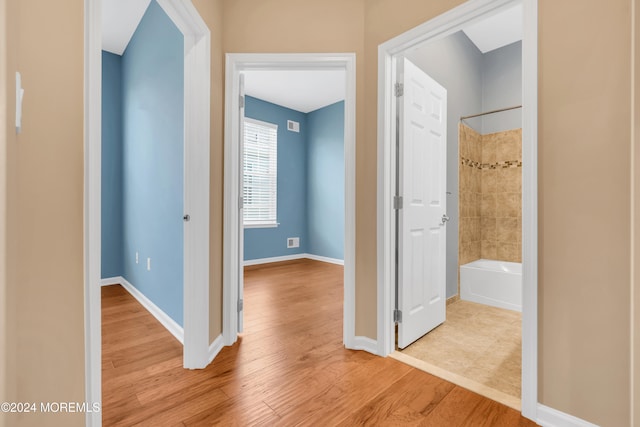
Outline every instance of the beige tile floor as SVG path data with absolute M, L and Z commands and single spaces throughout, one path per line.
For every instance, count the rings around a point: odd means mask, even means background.
M 460 300 L 447 306 L 447 321 L 400 352 L 410 356 L 488 387 L 519 399 L 521 392 L 521 313 Z

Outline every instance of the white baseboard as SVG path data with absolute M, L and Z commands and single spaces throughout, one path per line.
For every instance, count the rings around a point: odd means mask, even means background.
M 108 286 L 112 285 L 121 284 L 121 282 L 125 279 L 121 276 L 116 276 L 118 277 L 113 277 L 101 279 L 101 283 L 100 281 L 101 286 Z
M 379 354 L 378 353 L 378 345 L 377 341 L 367 337 L 361 336 L 355 336 L 353 339 L 353 347 L 350 349 L 357 350 L 361 350 L 366 351 L 375 355 Z
M 295 260 L 300 259 L 309 259 L 324 262 L 335 264 L 344 265 L 344 260 L 335 259 L 312 254 L 304 253 L 275 257 L 263 258 L 243 261 L 243 265 L 247 266 L 263 264 L 279 262 Z
M 182 344 L 184 345 L 184 332 L 183 328 L 142 293 L 123 277 L 121 276 L 101 280 L 101 286 L 105 286 L 119 284 L 126 290 L 152 315 Z
M 537 423 L 544 427 L 598 427 L 597 425 L 549 407 L 538 403 L 537 412 Z
M 246 266 L 256 265 L 270 263 L 280 262 L 301 259 L 306 258 L 306 254 L 302 253 L 301 254 L 297 254 L 275 257 L 263 258 L 243 261 L 243 265 Z
M 211 363 L 213 360 L 218 354 L 222 349 L 224 346 L 224 342 L 222 334 L 220 334 L 210 345 L 208 351 L 208 360 L 207 364 Z
M 305 254 L 306 258 L 313 260 L 340 265 L 344 265 L 344 260 L 326 257 L 307 253 L 308 254 Z

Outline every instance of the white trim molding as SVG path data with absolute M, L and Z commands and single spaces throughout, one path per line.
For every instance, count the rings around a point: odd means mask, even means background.
M 102 403 L 102 383 L 101 373 L 102 365 L 101 342 L 101 294 L 100 289 L 101 267 L 101 137 L 102 93 L 102 58 L 101 47 L 102 43 L 101 0 L 84 0 L 84 7 L 84 210 L 83 214 L 84 222 L 84 322 L 85 360 L 85 398 L 87 402 Z M 85 417 L 86 426 L 100 426 L 102 422 L 101 413 L 88 411 Z
M 318 255 L 306 253 L 305 258 L 312 260 L 328 263 L 339 265 L 344 265 L 344 260 L 333 258 Z
M 242 262 L 243 266 L 249 266 L 265 264 L 281 262 L 296 260 L 306 258 L 306 254 L 301 253 L 299 254 L 295 254 L 283 256 L 272 257 L 255 259 L 249 260 L 245 260 Z
M 395 268 L 394 257 L 395 236 L 393 203 L 395 171 L 395 103 L 393 99 L 393 86 L 396 81 L 396 59 L 405 52 L 426 41 L 441 39 L 458 31 L 468 23 L 498 12 L 515 4 L 523 4 L 523 237 L 523 311 L 522 404 L 522 415 L 536 421 L 537 405 L 537 264 L 537 109 L 537 0 L 471 0 L 380 45 L 378 49 L 378 139 L 377 248 L 378 252 L 377 291 L 378 298 L 377 315 L 377 334 L 378 346 L 377 355 L 386 356 L 394 351 L 395 333 L 393 317 Z
M 239 216 L 238 202 L 240 193 L 240 154 L 239 145 L 240 131 L 239 120 L 240 76 L 242 71 L 252 69 L 273 70 L 302 69 L 306 70 L 333 69 L 345 70 L 346 83 L 344 137 L 345 191 L 344 304 L 343 340 L 346 348 L 353 348 L 355 340 L 355 138 L 356 66 L 355 53 L 252 54 L 227 54 L 225 70 L 225 142 L 224 175 L 224 223 L 223 264 L 225 268 L 223 274 L 223 335 L 225 345 L 231 345 L 237 340 L 238 320 L 236 309 L 240 290 L 242 261 L 239 255 L 242 242 L 239 241 L 241 222 Z
M 597 425 L 557 410 L 538 403 L 537 408 L 537 415 L 538 413 L 537 423 L 544 427 L 598 427 Z
M 209 127 L 210 115 L 210 31 L 190 1 L 176 0 L 158 0 L 158 3 L 175 24 L 184 36 L 184 191 L 183 199 L 184 215 L 189 215 L 189 220 L 184 222 L 183 232 L 184 246 L 184 271 L 183 275 L 184 291 L 184 324 L 185 328 L 184 367 L 194 369 L 207 367 L 208 362 L 209 330 L 209 213 L 210 131 Z
M 318 255 L 306 253 L 296 254 L 283 256 L 263 258 L 248 260 L 243 261 L 243 265 L 246 266 L 258 265 L 288 261 L 302 259 L 308 259 L 328 263 L 340 265 L 344 265 L 344 260 L 320 256 Z
M 122 276 L 119 276 L 101 280 L 101 286 L 110 286 L 119 284 L 131 295 L 155 318 L 182 344 L 184 344 L 184 329 L 180 325 L 149 299 L 145 295 Z
M 378 348 L 378 342 L 370 338 L 363 336 L 355 336 L 353 340 L 353 344 L 351 349 L 356 350 L 363 350 L 373 354 L 377 354 Z
M 223 334 L 219 334 L 215 339 L 209 346 L 208 351 L 208 363 L 211 363 L 214 359 L 217 356 L 224 346 L 224 341 L 222 335 Z

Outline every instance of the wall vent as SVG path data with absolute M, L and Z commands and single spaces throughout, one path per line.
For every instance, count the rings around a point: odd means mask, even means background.
M 299 132 L 299 122 L 291 121 L 293 120 L 288 120 L 287 123 L 287 130 L 294 132 Z
M 299 247 L 299 237 L 290 237 L 292 238 L 287 238 L 287 248 L 295 248 Z

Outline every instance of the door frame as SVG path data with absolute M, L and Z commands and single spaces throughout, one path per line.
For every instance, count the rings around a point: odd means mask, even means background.
M 343 342 L 348 349 L 365 349 L 375 353 L 376 348 L 372 347 L 367 339 L 359 339 L 355 337 L 355 140 L 355 110 L 356 94 L 355 53 L 295 53 L 289 54 L 241 53 L 230 53 L 226 55 L 225 98 L 224 216 L 223 264 L 225 268 L 223 274 L 223 337 L 225 345 L 231 345 L 237 341 L 238 322 L 237 313 L 238 289 L 240 282 L 240 270 L 243 266 L 239 251 L 239 229 L 242 225 L 238 207 L 240 194 L 239 179 L 241 164 L 239 149 L 239 74 L 245 70 L 317 70 L 338 69 L 345 70 L 345 113 L 344 136 L 345 190 L 344 282 L 344 303 Z
M 184 208 L 192 220 L 184 228 L 184 368 L 204 368 L 208 363 L 209 287 L 209 184 L 210 58 L 210 31 L 190 0 L 158 0 L 159 4 L 184 35 Z M 85 396 L 87 402 L 101 402 L 101 198 L 102 56 L 102 0 L 84 0 L 84 292 L 85 354 Z M 87 412 L 86 425 L 101 426 L 101 412 Z
M 522 233 L 523 279 L 522 343 L 522 415 L 535 421 L 537 417 L 538 349 L 538 325 L 537 314 L 538 270 L 537 249 L 538 245 L 537 192 L 537 135 L 538 131 L 537 108 L 538 70 L 537 37 L 538 33 L 537 0 L 471 0 L 378 46 L 378 170 L 377 243 L 378 253 L 377 292 L 378 296 L 377 317 L 378 354 L 385 357 L 394 351 L 394 276 L 395 272 L 394 253 L 395 238 L 393 200 L 395 184 L 395 154 L 393 149 L 395 133 L 395 105 L 392 86 L 396 80 L 395 62 L 398 55 L 426 41 L 445 37 L 459 30 L 469 22 L 519 3 L 523 5 L 523 38 L 522 42 L 523 80 L 523 146 Z

